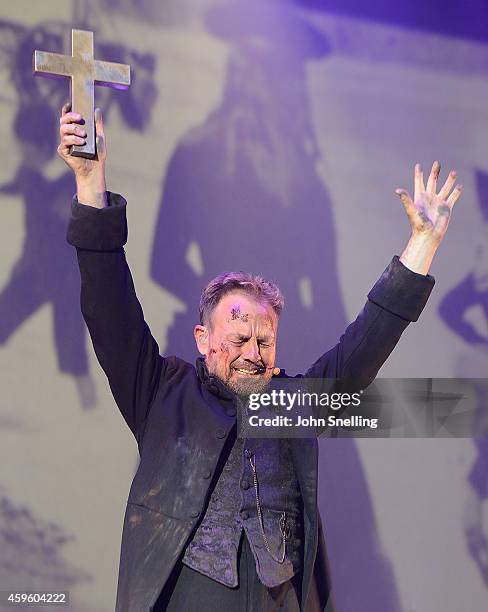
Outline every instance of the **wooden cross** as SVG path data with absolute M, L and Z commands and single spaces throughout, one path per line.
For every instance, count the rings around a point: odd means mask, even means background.
M 35 75 L 51 78 L 71 78 L 71 105 L 72 111 L 80 114 L 84 119 L 87 136 L 85 145 L 76 145 L 71 148 L 71 155 L 79 157 L 92 158 L 96 156 L 96 148 L 94 114 L 94 91 L 95 85 L 109 86 L 118 89 L 127 89 L 130 85 L 130 66 L 123 64 L 94 60 L 94 53 L 93 32 L 72 29 L 72 56 L 35 50 L 33 61 L 33 69 Z

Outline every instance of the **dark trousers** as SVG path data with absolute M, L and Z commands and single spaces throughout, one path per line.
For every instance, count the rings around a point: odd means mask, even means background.
M 300 596 L 301 573 L 297 574 L 284 584 L 272 588 L 268 588 L 260 582 L 256 572 L 255 561 L 244 531 L 240 543 L 238 554 L 238 587 L 232 588 L 224 585 L 188 567 L 180 562 L 167 583 L 155 607 L 154 612 L 272 612 L 280 610 L 284 612 L 300 612 L 299 600 Z

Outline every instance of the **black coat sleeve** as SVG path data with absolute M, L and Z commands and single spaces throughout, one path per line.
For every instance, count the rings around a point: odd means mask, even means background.
M 401 263 L 398 256 L 394 256 L 390 263 L 368 294 L 368 300 L 356 319 L 347 328 L 337 344 L 318 359 L 305 374 L 306 377 L 317 378 L 353 379 L 366 385 L 373 381 L 377 373 L 390 354 L 409 323 L 418 319 L 434 286 L 435 280 L 431 275 L 424 275 L 413 272 Z
M 167 366 L 167 360 L 159 355 L 159 348 L 145 321 L 142 309 L 137 297 L 123 246 L 127 239 L 126 202 L 122 196 L 108 192 L 109 207 L 101 209 L 81 204 L 74 198 L 72 204 L 67 236 L 67 242 L 76 247 L 81 280 L 81 310 L 89 331 L 96 355 L 108 379 L 113 396 L 124 418 L 140 445 L 149 408 L 156 394 L 160 380 Z

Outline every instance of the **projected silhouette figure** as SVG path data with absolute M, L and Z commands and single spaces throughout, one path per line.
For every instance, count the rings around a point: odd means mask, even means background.
M 187 307 L 170 328 L 165 353 L 194 361 L 195 349 L 192 333 L 199 296 L 205 283 L 222 271 L 244 269 L 275 280 L 285 294 L 285 309 L 280 318 L 278 363 L 291 372 L 304 371 L 316 357 L 335 344 L 347 323 L 337 272 L 336 240 L 330 198 L 316 168 L 320 158 L 310 114 L 305 71 L 307 61 L 325 57 L 330 50 L 323 35 L 288 11 L 285 2 L 254 2 L 248 0 L 215 8 L 206 16 L 209 31 L 231 43 L 221 102 L 201 125 L 192 129 L 178 145 L 170 161 L 164 181 L 151 258 L 151 276 L 161 287 L 177 296 Z M 367 612 L 380 610 L 401 611 L 390 561 L 381 552 L 368 488 L 354 439 L 339 439 L 326 446 L 326 459 L 320 470 L 321 506 L 323 510 L 337 604 Z M 338 516 L 351 525 L 351 536 L 333 523 Z M 361 528 L 357 522 L 358 506 L 363 517 Z M 343 494 L 345 481 L 352 494 Z M 353 590 L 350 585 L 351 576 L 356 576 Z
M 6 22 L 0 22 L 0 31 L 4 34 L 3 59 L 9 61 L 10 76 L 18 97 L 18 107 L 13 129 L 21 150 L 22 160 L 13 179 L 0 187 L 0 194 L 21 197 L 25 205 L 25 237 L 21 256 L 14 265 L 7 283 L 0 291 L 0 344 L 5 344 L 16 330 L 45 303 L 52 303 L 54 336 L 59 370 L 74 378 L 82 407 L 89 408 L 96 404 L 95 386 L 90 375 L 87 355 L 85 325 L 79 311 L 79 275 L 72 248 L 64 241 L 69 214 L 69 203 L 76 189 L 71 173 L 67 172 L 56 178 L 47 178 L 45 171 L 46 166 L 56 155 L 59 110 L 67 96 L 66 84 L 55 80 L 32 78 L 32 53 L 35 48 L 49 49 L 55 52 L 63 52 L 68 25 L 58 22 L 45 23 L 31 30 Z M 125 123 L 133 129 L 143 130 L 151 115 L 151 109 L 156 96 L 153 79 L 154 59 L 153 55 L 136 53 L 122 46 L 101 43 L 98 48 L 111 61 L 125 60 L 132 64 L 134 77 L 133 86 L 128 92 L 105 92 L 105 115 L 113 104 L 118 104 Z
M 466 317 L 468 311 L 477 306 L 488 324 L 488 249 L 486 243 L 486 236 L 488 229 L 488 173 L 476 171 L 476 182 L 480 209 L 484 223 L 480 237 L 475 248 L 475 260 L 472 270 L 453 288 L 445 295 L 439 306 L 439 314 L 447 326 L 468 344 L 472 346 L 475 354 L 462 356 L 463 371 L 457 374 L 470 378 L 483 376 L 483 364 L 488 369 L 488 336 L 478 329 Z M 464 524 L 468 549 L 480 572 L 486 586 L 488 587 L 488 525 L 483 517 L 483 504 L 488 498 L 488 385 L 479 380 L 476 389 L 478 402 L 474 433 L 477 455 L 468 477 L 470 489 L 465 509 Z
M 219 10 L 208 16 L 208 24 L 212 32 L 230 39 L 231 45 L 222 101 L 203 124 L 191 130 L 180 142 L 168 166 L 155 232 L 151 263 L 151 276 L 162 287 L 177 296 L 187 307 L 187 312 L 178 315 L 170 330 L 166 354 L 176 354 L 193 362 L 195 351 L 192 330 L 195 321 L 194 310 L 205 282 L 223 271 L 240 269 L 262 274 L 277 281 L 285 296 L 286 304 L 280 325 L 280 354 L 288 370 L 298 370 L 320 355 L 326 346 L 334 345 L 346 322 L 337 275 L 336 246 L 330 198 L 316 170 L 319 154 L 310 117 L 305 80 L 305 62 L 328 54 L 327 42 L 306 24 L 297 24 L 282 10 L 277 20 L 235 19 L 228 22 Z M 297 321 L 303 323 L 298 344 L 296 332 Z M 296 29 L 295 35 L 287 36 L 291 27 Z M 255 26 L 264 30 L 255 32 Z

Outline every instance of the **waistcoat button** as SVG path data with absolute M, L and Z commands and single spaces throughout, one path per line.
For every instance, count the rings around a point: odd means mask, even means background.
M 233 407 L 228 407 L 225 411 L 227 415 L 232 417 L 236 415 L 236 409 Z
M 226 433 L 227 433 L 225 429 L 221 427 L 218 427 L 215 432 L 216 437 L 220 439 L 225 437 Z
M 250 485 L 248 480 L 246 479 L 242 479 L 241 482 L 241 488 L 244 490 L 250 489 L 249 488 Z
M 190 511 L 190 515 L 193 519 L 194 518 L 198 517 L 200 513 L 198 509 L 196 508 L 192 508 Z
M 202 476 L 205 480 L 206 479 L 210 478 L 211 474 L 211 470 L 209 469 L 204 469 L 202 472 Z
M 249 512 L 246 510 L 242 510 L 241 512 L 240 510 L 240 515 L 243 520 L 245 520 L 249 518 Z

